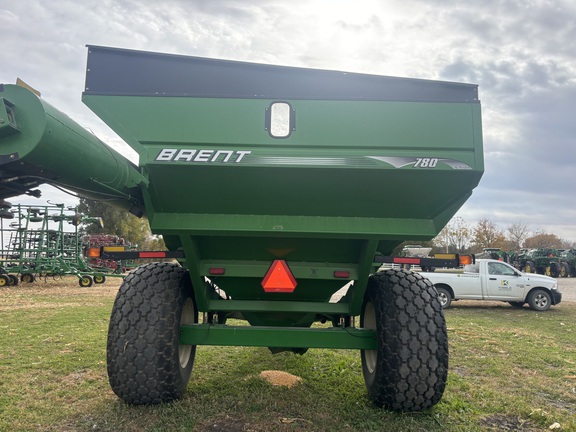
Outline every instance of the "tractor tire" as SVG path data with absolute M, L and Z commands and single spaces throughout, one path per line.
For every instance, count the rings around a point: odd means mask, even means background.
M 535 289 L 528 294 L 527 300 L 530 308 L 536 311 L 547 311 L 551 306 L 551 298 L 550 294 L 546 291 L 541 289 Z
M 19 280 L 17 276 L 12 274 L 8 274 L 7 276 L 9 277 L 9 285 L 12 286 L 16 286 L 19 284 Z
M 94 283 L 98 284 L 102 284 L 105 283 L 106 279 L 107 278 L 103 275 L 100 275 L 98 274 L 94 276 Z
M 8 275 L 3 274 L 1 275 L 0 276 L 0 288 L 10 286 L 10 279 L 8 276 Z
M 35 279 L 34 275 L 31 273 L 23 273 L 20 278 L 21 282 L 26 283 L 33 283 Z
M 91 287 L 93 285 L 93 281 L 92 277 L 88 276 L 83 276 L 79 278 L 79 286 L 83 288 Z
M 568 263 L 564 262 L 563 261 L 560 265 L 560 272 L 559 276 L 563 278 L 566 278 L 570 276 L 570 267 Z
M 557 278 L 560 273 L 560 267 L 558 263 L 552 262 L 554 263 L 550 263 L 550 265 L 546 267 L 546 272 L 544 273 L 548 276 L 555 278 Z
M 34 281 L 34 275 L 31 273 L 22 273 L 22 275 L 20 275 L 20 282 L 29 283 L 33 283 Z
M 362 369 L 369 396 L 375 405 L 394 411 L 403 412 L 411 412 L 425 410 L 440 401 L 446 385 L 448 369 L 448 342 L 446 324 L 441 304 L 436 290 L 429 280 L 416 273 L 391 269 L 372 275 L 369 279 L 360 317 L 361 327 L 376 330 L 377 350 L 361 350 Z
M 107 368 L 110 384 L 115 394 L 129 404 L 157 404 L 181 398 L 184 393 L 192 371 L 197 346 L 179 345 L 180 325 L 197 323 L 198 317 L 191 283 L 187 271 L 178 265 L 171 263 L 151 263 L 139 267 L 127 276 L 121 285 L 114 304 L 110 320 L 107 344 Z
M 535 262 L 529 261 L 525 263 L 524 272 L 527 273 L 536 273 L 536 267 L 534 263 Z

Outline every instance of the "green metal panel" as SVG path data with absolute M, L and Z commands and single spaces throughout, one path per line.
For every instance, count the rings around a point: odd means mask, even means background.
M 182 326 L 180 340 L 182 344 L 198 345 L 239 346 L 252 346 L 282 348 L 323 348 L 346 349 L 361 349 L 372 350 L 376 349 L 376 336 L 374 330 L 347 328 L 288 328 L 266 327 L 231 326 L 198 324 L 189 326 Z
M 474 129 L 479 119 L 477 104 L 370 101 L 289 101 L 295 109 L 297 120 L 296 130 L 286 139 L 273 139 L 264 128 L 265 113 L 272 100 L 254 100 L 143 97 L 84 95 L 84 101 L 130 142 L 138 140 L 142 162 L 153 185 L 150 189 L 154 212 L 217 214 L 338 216 L 416 219 L 433 218 L 457 198 L 467 194 L 478 181 L 483 167 L 482 156 Z M 378 190 L 388 190 L 394 184 L 404 193 L 414 194 L 417 200 L 404 199 L 391 206 L 370 199 Z M 179 189 L 173 185 L 194 185 L 194 199 L 183 200 Z M 415 167 L 408 159 L 434 159 L 435 167 Z M 234 152 L 226 163 L 224 151 Z M 168 151 L 175 151 L 175 157 L 168 159 Z M 178 157 L 180 151 L 189 152 Z

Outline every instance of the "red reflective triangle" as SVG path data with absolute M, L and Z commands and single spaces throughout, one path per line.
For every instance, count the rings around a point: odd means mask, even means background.
M 265 292 L 284 292 L 289 293 L 293 292 L 297 284 L 295 279 L 287 264 L 284 260 L 275 260 L 272 264 L 261 283 Z

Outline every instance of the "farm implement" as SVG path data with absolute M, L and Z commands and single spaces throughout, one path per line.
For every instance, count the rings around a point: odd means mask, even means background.
M 97 268 L 90 266 L 83 255 L 83 251 L 86 246 L 83 237 L 78 230 L 78 225 L 94 223 L 102 225 L 102 218 L 85 216 L 61 204 L 55 205 L 33 206 L 19 204 L 14 206 L 3 200 L 0 204 L 0 266 L 0 286 L 15 285 L 20 282 L 31 283 L 38 278 L 54 277 L 66 275 L 77 275 L 80 287 L 89 287 L 94 283 L 105 283 L 106 274 L 111 275 L 113 269 L 104 267 Z
M 433 239 L 472 193 L 483 173 L 481 114 L 476 85 L 276 66 L 89 46 L 84 102 L 139 154 L 139 166 L 130 163 L 32 92 L 19 86 L 5 85 L 1 88 L 0 161 L 0 198 L 19 192 L 34 195 L 35 186 L 45 181 L 118 206 L 138 216 L 147 215 L 152 232 L 162 236 L 168 248 L 163 257 L 176 262 L 154 262 L 138 267 L 123 280 L 113 308 L 108 333 L 107 366 L 111 387 L 122 400 L 134 404 L 163 403 L 183 396 L 191 375 L 197 347 L 205 345 L 267 347 L 274 352 L 289 350 L 301 354 L 310 348 L 360 349 L 363 376 L 372 402 L 394 411 L 419 411 L 438 403 L 447 384 L 448 348 L 446 325 L 438 295 L 432 284 L 417 273 L 398 269 L 376 271 L 400 242 Z M 441 267 L 437 262 L 420 262 L 429 258 L 406 257 L 401 264 Z M 336 301 L 330 298 L 347 285 L 347 292 Z M 449 264 L 459 265 L 453 256 Z

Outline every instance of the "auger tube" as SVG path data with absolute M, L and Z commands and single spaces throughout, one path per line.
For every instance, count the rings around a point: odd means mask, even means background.
M 2 84 L 0 88 L 0 200 L 23 194 L 38 196 L 40 192 L 36 187 L 45 182 L 77 193 L 82 196 L 106 202 L 129 211 L 138 216 L 145 214 L 141 188 L 148 183 L 137 167 L 116 151 L 105 144 L 96 136 L 27 88 L 18 85 Z

